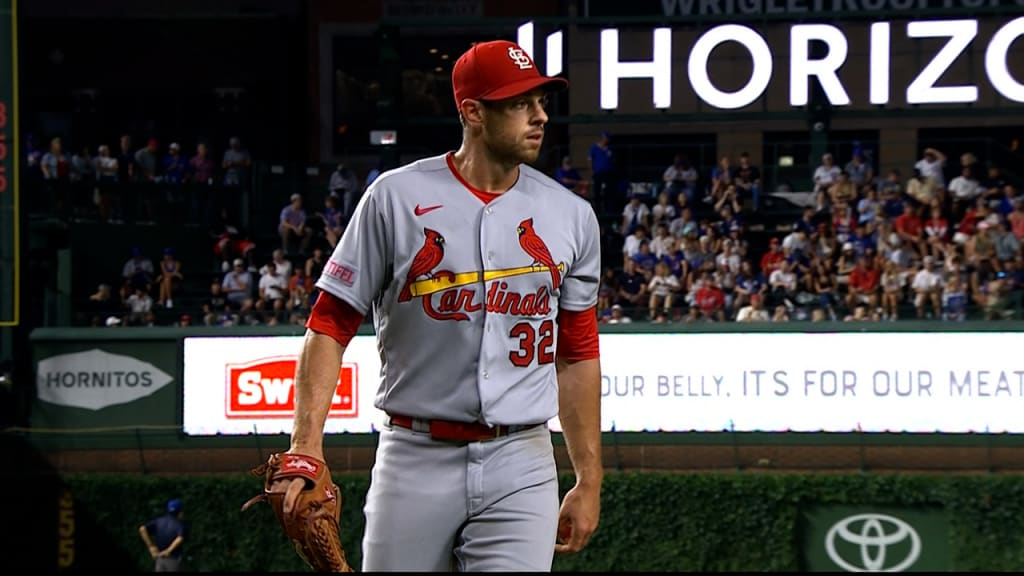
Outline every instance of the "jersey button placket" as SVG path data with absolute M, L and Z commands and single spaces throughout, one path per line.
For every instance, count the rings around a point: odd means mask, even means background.
M 486 255 L 486 259 L 489 265 L 485 265 L 485 269 L 490 269 L 490 264 L 494 259 L 494 251 L 487 248 L 488 243 L 486 231 L 482 226 L 480 235 L 481 249 Z M 484 315 L 485 331 L 488 333 L 492 332 L 491 319 L 485 307 Z M 494 211 L 492 206 L 489 205 L 484 208 L 485 215 L 492 215 Z M 489 374 L 486 369 L 482 369 L 480 375 L 485 380 L 489 380 Z M 484 289 L 486 294 L 487 287 L 485 285 Z

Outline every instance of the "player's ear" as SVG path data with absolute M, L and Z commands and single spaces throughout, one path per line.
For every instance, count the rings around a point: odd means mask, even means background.
M 460 103 L 459 110 L 460 114 L 467 125 L 478 125 L 483 123 L 483 111 L 484 107 L 482 102 L 478 100 L 469 99 L 465 99 Z

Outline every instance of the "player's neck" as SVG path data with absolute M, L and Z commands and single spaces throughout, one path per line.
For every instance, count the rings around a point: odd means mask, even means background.
M 463 143 L 462 147 L 453 153 L 452 158 L 454 167 L 465 181 L 478 190 L 494 194 L 502 194 L 512 187 L 516 182 L 519 176 L 519 163 L 509 163 L 497 160 L 490 155 L 484 147 Z

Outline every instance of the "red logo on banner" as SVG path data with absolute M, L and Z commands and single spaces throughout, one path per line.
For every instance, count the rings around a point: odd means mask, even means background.
M 227 364 L 226 369 L 226 406 L 225 415 L 229 418 L 291 418 L 294 414 L 294 382 L 296 363 L 296 357 L 276 357 L 257 360 L 242 364 Z M 349 418 L 358 416 L 357 392 L 358 388 L 358 366 L 354 363 L 343 363 L 339 371 L 337 385 L 328 416 Z

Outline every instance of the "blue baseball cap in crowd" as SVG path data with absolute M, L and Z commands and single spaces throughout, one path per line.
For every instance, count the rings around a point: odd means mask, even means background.
M 180 499 L 170 499 L 167 504 L 167 511 L 171 513 L 175 513 L 181 510 L 182 506 L 182 503 Z

